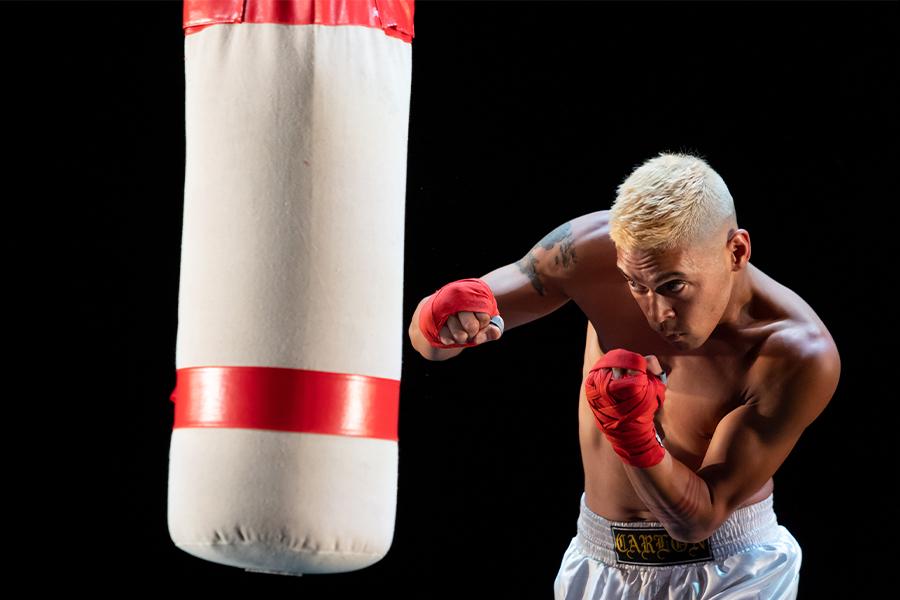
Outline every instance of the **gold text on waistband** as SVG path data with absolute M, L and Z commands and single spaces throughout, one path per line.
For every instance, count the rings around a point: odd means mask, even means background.
M 694 543 L 683 542 L 676 540 L 669 535 L 664 528 L 626 528 L 611 526 L 615 543 L 615 549 L 618 563 L 642 565 L 667 565 L 682 564 L 712 560 L 712 555 L 709 539 Z

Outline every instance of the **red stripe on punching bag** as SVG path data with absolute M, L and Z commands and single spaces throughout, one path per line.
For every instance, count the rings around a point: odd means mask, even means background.
M 358 375 L 272 367 L 231 367 L 197 367 L 178 369 L 176 386 L 169 398 L 175 403 L 174 428 L 192 427 L 261 429 L 377 438 L 398 441 L 400 380 Z
M 385 34 L 410 42 L 414 36 L 414 0 L 183 0 L 183 28 L 186 36 L 215 24 L 254 23 L 341 25 L 359 25 L 383 29 Z

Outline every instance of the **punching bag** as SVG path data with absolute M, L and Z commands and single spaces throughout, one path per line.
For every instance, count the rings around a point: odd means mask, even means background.
M 414 0 L 185 0 L 184 29 L 186 157 L 173 423 L 168 478 L 168 529 L 175 546 L 197 557 L 247 570 L 294 575 L 353 571 L 376 563 L 388 553 L 394 535 L 398 464 L 398 416 L 402 345 L 405 333 L 402 311 L 405 192 Z

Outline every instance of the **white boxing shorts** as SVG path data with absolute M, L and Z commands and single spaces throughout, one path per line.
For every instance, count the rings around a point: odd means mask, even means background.
M 773 494 L 758 503 L 737 509 L 707 540 L 695 543 L 680 542 L 670 538 L 659 522 L 638 521 L 630 522 L 611 521 L 594 513 L 587 507 L 583 492 L 576 534 L 565 552 L 554 585 L 554 600 L 592 599 L 665 600 L 785 600 L 797 598 L 802 552 L 798 542 L 784 526 L 778 524 L 773 508 Z

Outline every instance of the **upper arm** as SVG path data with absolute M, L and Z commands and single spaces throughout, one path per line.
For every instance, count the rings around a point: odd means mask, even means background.
M 726 415 L 717 426 L 701 467 L 697 473 L 708 485 L 715 514 L 707 528 L 710 533 L 774 474 L 788 456 L 804 430 L 824 409 L 836 389 L 840 371 L 840 361 L 834 344 L 823 340 L 804 347 L 798 344 L 788 349 L 780 360 L 787 367 L 777 370 L 770 368 L 768 377 L 754 390 L 749 402 Z
M 586 215 L 562 224 L 551 231 L 535 244 L 521 259 L 492 271 L 481 277 L 487 282 L 497 301 L 499 311 L 504 321 L 505 331 L 546 315 L 561 307 L 570 299 L 565 291 L 566 281 L 576 276 L 579 261 L 578 248 L 583 232 L 589 225 Z

